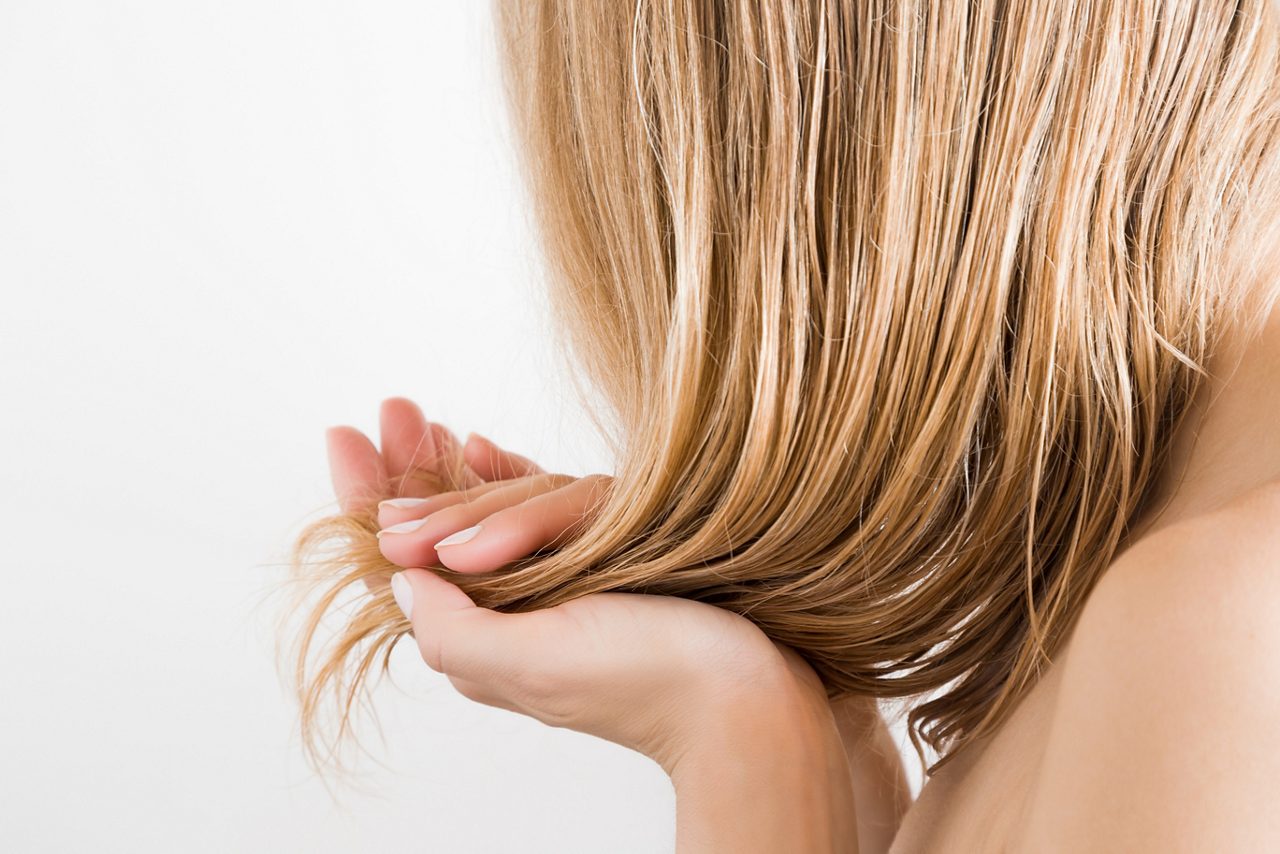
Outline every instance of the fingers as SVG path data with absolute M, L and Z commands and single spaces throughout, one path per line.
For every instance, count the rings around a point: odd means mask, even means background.
M 468 435 L 463 450 L 466 461 L 477 474 L 486 481 L 504 480 L 536 474 L 545 473 L 543 469 L 531 460 L 516 453 L 504 450 L 490 440 L 473 432 Z
M 434 434 L 418 406 L 408 399 L 398 397 L 383 400 L 380 410 L 380 447 L 389 478 L 400 479 L 397 490 L 398 494 L 415 496 L 430 494 L 430 485 L 423 481 L 412 479 L 403 480 L 405 474 L 416 469 L 432 470 L 436 463 L 439 452 L 434 439 Z
M 493 512 L 474 524 L 466 539 L 449 546 L 447 538 L 435 546 L 440 563 L 452 570 L 462 573 L 479 573 L 490 572 L 541 549 L 563 544 L 578 533 L 583 522 L 602 498 L 611 480 L 603 475 L 592 475 Z
M 499 482 L 476 498 L 447 505 L 422 517 L 381 530 L 378 535 L 382 553 L 390 561 L 400 566 L 417 567 L 432 565 L 438 562 L 437 546 L 448 548 L 446 541 L 456 534 L 464 535 L 454 542 L 465 539 L 465 532 L 492 514 L 573 482 L 573 476 L 560 474 L 543 474 L 506 482 Z
M 451 430 L 437 422 L 429 422 L 429 428 L 438 452 L 435 470 L 444 477 L 447 483 L 460 485 L 463 489 L 481 485 L 484 481 L 468 464 L 463 454 L 463 447 Z M 448 472 L 452 469 L 454 473 L 452 477 Z
M 399 496 L 422 497 L 455 487 L 476 485 L 484 481 L 466 464 L 461 445 L 451 431 L 442 424 L 427 421 L 418 406 L 407 398 L 396 397 L 383 400 L 380 411 L 381 448 L 394 493 Z
M 505 614 L 478 607 L 461 589 L 425 569 L 407 569 L 394 575 L 391 582 L 396 600 L 413 626 L 413 633 L 423 659 L 429 667 L 447 676 L 470 699 L 524 712 L 518 700 L 523 685 L 546 669 L 541 664 L 554 658 L 549 647 L 560 637 L 554 626 L 558 615 L 552 610 Z
M 371 509 L 373 504 L 385 494 L 388 476 L 378 451 L 364 434 L 352 427 L 340 426 L 326 430 L 326 440 L 332 484 L 342 512 L 349 514 L 359 514 Z
M 518 479 L 488 482 L 463 490 L 454 490 L 426 497 L 414 498 L 404 497 L 384 500 L 378 504 L 378 519 L 379 527 L 384 529 L 406 522 L 422 518 L 440 509 L 474 499 L 496 489 L 512 485 L 513 481 Z

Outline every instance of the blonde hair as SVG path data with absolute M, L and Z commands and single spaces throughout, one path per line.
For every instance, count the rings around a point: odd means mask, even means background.
M 943 755 L 998 725 L 1051 659 L 1147 498 L 1224 319 L 1239 305 L 1252 252 L 1280 202 L 1280 58 L 1276 12 L 1268 0 L 1168 4 L 1162 0 L 867 0 L 498 1 L 494 7 L 505 52 L 508 91 L 551 274 L 552 300 L 577 363 L 602 397 L 618 464 L 613 487 L 574 541 L 483 577 L 440 571 L 485 607 L 514 611 L 545 607 L 598 591 L 633 591 L 696 598 L 740 613 L 809 660 L 835 696 L 930 697 L 910 711 L 910 737 Z M 394 572 L 376 548 L 373 519 L 336 516 L 311 526 L 298 541 L 297 566 L 324 593 L 298 637 L 297 673 L 308 746 L 326 697 L 337 698 L 342 732 L 364 681 L 408 627 L 381 584 L 323 649 L 320 623 L 348 585 Z

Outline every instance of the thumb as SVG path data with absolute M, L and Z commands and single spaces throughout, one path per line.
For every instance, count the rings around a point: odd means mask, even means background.
M 461 589 L 428 570 L 413 568 L 392 575 L 391 585 L 397 603 L 410 621 L 420 653 L 429 667 L 454 679 L 500 688 L 522 674 L 527 674 L 530 663 L 536 661 L 539 634 L 533 631 L 537 613 L 505 614 L 477 606 Z

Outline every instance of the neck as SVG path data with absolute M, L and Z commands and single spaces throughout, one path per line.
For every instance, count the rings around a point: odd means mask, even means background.
M 1176 522 L 1208 512 L 1261 485 L 1280 477 L 1280 370 L 1280 310 L 1258 303 L 1253 311 L 1247 311 L 1229 325 L 1205 368 L 1208 374 L 1185 420 L 1175 434 L 1170 454 L 1155 485 L 1148 510 L 1140 515 L 1130 539 L 1137 539 Z

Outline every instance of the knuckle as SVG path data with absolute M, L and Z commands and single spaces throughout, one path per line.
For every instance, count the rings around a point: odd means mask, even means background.
M 585 511 L 589 514 L 598 511 L 605 502 L 609 496 L 614 482 L 612 477 L 607 475 L 591 475 L 587 490 L 587 494 L 584 500 Z
M 430 668 L 451 677 L 465 674 L 466 665 L 465 657 L 460 655 L 461 650 L 457 647 L 457 616 L 445 612 L 434 617 L 430 626 L 424 631 L 417 632 L 419 649 L 424 660 Z
M 572 475 L 561 473 L 548 473 L 546 474 L 537 476 L 546 484 L 552 488 L 557 489 L 575 482 L 578 478 Z
M 438 645 L 429 638 L 418 632 L 416 639 L 416 643 L 421 657 L 430 669 L 439 672 L 443 672 L 440 653 Z
M 467 499 L 469 490 L 464 489 L 452 489 L 438 492 L 430 496 L 433 501 L 443 506 L 447 506 L 452 503 L 465 500 Z
M 463 501 L 443 508 L 430 515 L 430 522 L 431 530 L 447 530 L 452 531 L 471 524 L 473 508 L 470 501 Z
M 583 476 L 582 480 L 587 482 L 597 489 L 606 489 L 611 486 L 614 480 L 613 476 L 601 473 L 594 473 Z

